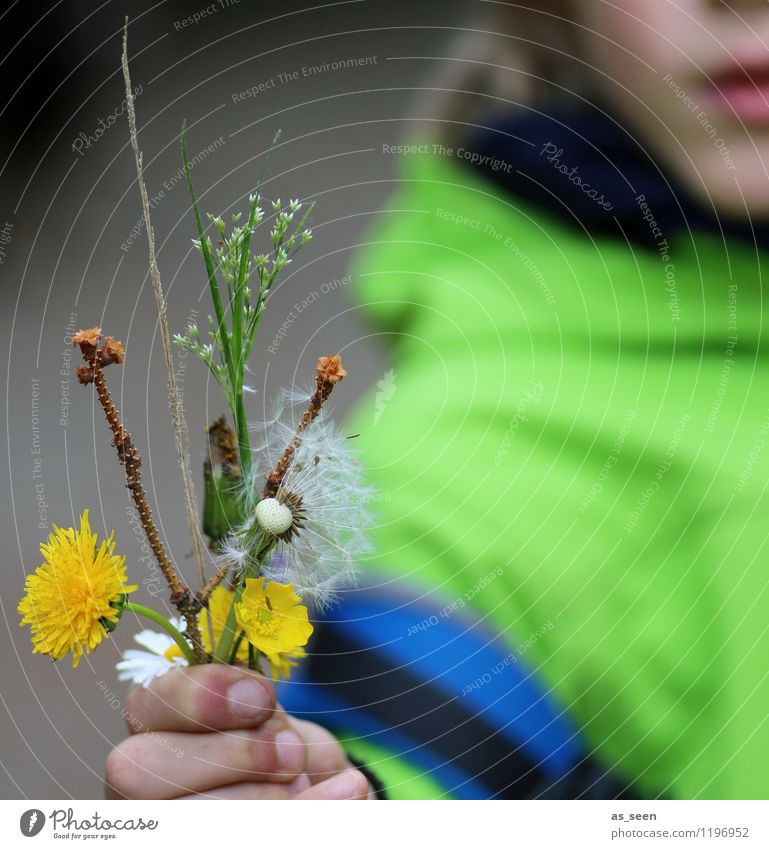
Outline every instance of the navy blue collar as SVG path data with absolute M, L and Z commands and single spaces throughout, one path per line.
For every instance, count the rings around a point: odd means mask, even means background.
M 766 220 L 747 222 L 730 220 L 706 209 L 671 179 L 654 159 L 619 123 L 596 107 L 551 109 L 547 114 L 523 108 L 493 126 L 473 133 L 456 155 L 504 190 L 559 217 L 574 227 L 594 235 L 612 235 L 654 248 L 662 241 L 682 232 L 708 231 L 720 236 L 739 238 L 769 248 L 769 224 Z

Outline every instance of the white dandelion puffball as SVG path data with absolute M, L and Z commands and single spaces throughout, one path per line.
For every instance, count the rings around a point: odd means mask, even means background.
M 293 522 L 293 515 L 291 510 L 287 505 L 282 503 L 275 498 L 268 498 L 260 500 L 255 509 L 256 519 L 263 530 L 274 536 L 279 536 L 289 529 Z
M 263 499 L 255 508 L 257 522 L 266 530 L 271 530 L 264 521 L 275 521 L 275 534 L 280 540 L 260 572 L 269 581 L 292 584 L 305 603 L 314 603 L 320 610 L 329 607 L 343 589 L 355 583 L 358 559 L 370 551 L 367 533 L 373 522 L 367 508 L 374 491 L 365 484 L 362 468 L 355 455 L 354 444 L 345 432 L 326 419 L 325 409 L 302 433 L 275 498 Z M 294 436 L 312 392 L 283 391 L 274 418 L 255 426 L 251 491 L 260 491 L 264 484 L 265 475 L 273 469 Z M 247 535 L 235 535 L 231 543 L 233 553 L 245 543 Z M 245 548 L 237 554 L 241 560 L 247 559 L 248 553 Z M 260 508 L 267 514 L 263 520 L 259 513 Z M 277 524 L 278 514 L 283 522 Z

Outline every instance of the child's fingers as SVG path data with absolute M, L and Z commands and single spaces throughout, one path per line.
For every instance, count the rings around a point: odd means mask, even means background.
M 166 799 L 205 791 L 234 783 L 260 781 L 279 783 L 292 781 L 304 772 L 306 747 L 297 733 L 281 722 L 269 722 L 257 729 L 206 734 L 155 733 L 139 734 L 129 737 L 112 750 L 107 759 L 105 779 L 109 795 L 117 797 L 152 799 Z
M 333 777 L 315 785 L 298 794 L 295 798 L 299 800 L 364 800 L 368 798 L 369 789 L 367 779 L 358 771 L 354 769 L 349 769 Z
M 297 794 L 302 792 L 311 786 L 309 779 L 304 773 L 290 783 L 279 784 L 270 782 L 242 782 L 187 796 L 179 797 L 180 800 L 198 799 L 205 800 L 286 800 L 295 798 Z
M 126 698 L 126 722 L 131 732 L 152 731 L 208 731 L 255 727 L 271 718 L 275 707 L 275 692 L 270 682 L 262 676 L 244 668 L 218 664 L 207 664 L 181 669 L 176 669 L 153 681 L 148 688 L 134 687 Z
M 351 765 L 344 750 L 336 738 L 327 730 L 321 726 L 311 722 L 297 719 L 289 716 L 288 721 L 299 733 L 307 746 L 306 771 L 312 783 L 317 784 L 345 770 L 350 769 Z
M 181 798 L 208 799 L 257 799 L 338 800 L 343 799 L 358 800 L 367 799 L 369 790 L 366 778 L 360 773 L 352 769 L 337 776 L 339 780 L 331 779 L 311 787 L 307 775 L 301 775 L 291 783 L 280 785 L 269 783 L 243 782 L 215 789 L 211 791 Z

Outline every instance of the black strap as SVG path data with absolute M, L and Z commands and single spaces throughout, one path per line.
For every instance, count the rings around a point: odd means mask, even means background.
M 364 763 L 348 754 L 348 759 L 366 778 L 373 792 L 374 797 L 378 800 L 389 800 L 384 784 L 372 770 Z

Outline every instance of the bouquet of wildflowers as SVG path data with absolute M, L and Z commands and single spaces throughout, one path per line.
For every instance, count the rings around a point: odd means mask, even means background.
M 57 660 L 71 653 L 74 666 L 116 628 L 125 610 L 149 618 L 161 631 L 145 630 L 134 637 L 143 649 L 125 651 L 118 677 L 145 685 L 175 667 L 211 662 L 247 664 L 285 678 L 301 659 L 313 630 L 308 608 L 329 606 L 340 589 L 354 580 L 356 557 L 367 549 L 366 530 L 370 520 L 360 503 L 368 495 L 348 437 L 322 415 L 324 404 L 346 373 L 339 356 L 320 356 L 312 384 L 306 389 L 281 392 L 270 420 L 256 424 L 248 423 L 244 401 L 249 357 L 270 290 L 286 266 L 312 235 L 306 225 L 310 209 L 298 201 L 264 203 L 260 183 L 250 196 L 246 216 L 234 215 L 229 227 L 220 216 L 208 216 L 215 241 L 206 232 L 191 179 L 184 129 L 182 133 L 182 157 L 198 235 L 195 245 L 201 255 L 212 301 L 207 342 L 195 324 L 171 339 L 166 318 L 165 301 L 156 260 L 148 197 L 144 182 L 124 35 L 123 64 L 130 131 L 149 244 L 149 259 L 168 376 L 169 399 L 193 552 L 198 565 L 200 588 L 195 592 L 184 582 L 158 533 L 142 481 L 140 455 L 111 398 L 106 369 L 121 365 L 126 353 L 122 344 L 97 327 L 79 331 L 72 340 L 84 359 L 76 374 L 81 385 L 94 387 L 152 555 L 166 580 L 178 615 L 172 618 L 129 599 L 137 584 L 130 584 L 124 557 L 115 552 L 114 532 L 101 541 L 91 528 L 88 508 L 83 511 L 78 529 L 57 527 L 40 549 L 45 562 L 26 578 L 25 593 L 18 607 L 22 625 L 31 627 L 34 650 Z M 229 411 L 208 428 L 209 452 L 204 466 L 203 543 L 188 453 L 187 428 L 172 365 L 172 342 L 201 359 L 221 389 Z M 266 235 L 266 252 L 255 253 L 255 242 Z

